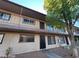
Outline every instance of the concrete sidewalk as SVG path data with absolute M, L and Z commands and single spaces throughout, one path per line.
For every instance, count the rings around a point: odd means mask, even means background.
M 47 54 L 41 51 L 34 51 L 36 52 L 25 53 L 21 54 L 17 54 L 16 57 L 17 58 L 48 58 Z
M 63 58 L 53 53 L 48 52 L 36 51 L 35 52 L 27 53 L 20 54 L 16 55 L 16 58 Z
M 47 53 L 48 58 L 63 58 L 61 56 L 57 55 L 54 53 Z
M 62 57 L 56 54 L 51 52 L 47 52 L 47 56 L 50 58 L 62 58 Z
M 71 58 L 71 57 L 68 50 L 63 48 L 59 48 L 61 47 L 57 48 L 54 48 L 46 50 L 37 51 L 28 53 L 17 54 L 16 57 L 17 58 Z
M 62 58 L 62 57 L 52 52 L 53 51 L 50 52 L 51 49 L 47 50 L 42 50 L 43 53 L 47 53 L 45 54 L 49 57 L 47 58 Z
M 21 54 L 17 54 L 16 57 L 17 58 L 62 58 L 62 57 L 57 55 L 53 53 L 49 53 L 40 51 L 34 51 L 36 52 L 25 53 Z

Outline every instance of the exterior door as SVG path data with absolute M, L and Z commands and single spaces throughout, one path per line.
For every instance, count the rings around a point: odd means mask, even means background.
M 40 29 L 45 29 L 45 25 L 44 22 L 40 22 Z
M 46 48 L 45 37 L 44 35 L 40 35 L 40 49 L 42 49 Z

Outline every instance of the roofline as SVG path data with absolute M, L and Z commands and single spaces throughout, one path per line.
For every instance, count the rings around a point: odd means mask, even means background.
M 44 14 L 35 10 L 32 9 L 21 5 L 11 1 L 5 0 L 3 1 L 5 1 L 15 5 L 21 7 L 32 11 L 43 15 L 46 16 L 46 14 Z
M 0 9 L 1 9 L 12 12 L 18 14 L 25 16 L 26 16 L 40 20 L 45 21 L 46 21 L 46 14 L 44 14 L 38 11 L 36 11 L 32 9 L 26 7 L 13 2 L 6 0 L 0 0 L 1 5 L 0 3 Z M 6 7 L 6 5 L 7 5 L 7 6 Z

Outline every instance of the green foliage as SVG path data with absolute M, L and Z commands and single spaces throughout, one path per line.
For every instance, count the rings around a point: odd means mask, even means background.
M 79 5 L 79 0 L 45 0 L 44 3 L 44 7 L 47 12 L 47 18 L 46 18 L 49 23 L 51 23 L 51 25 L 53 25 L 59 28 L 64 27 L 65 27 L 67 22 L 65 21 L 68 20 L 69 21 L 70 20 L 73 24 L 74 22 L 75 21 L 77 17 L 76 16 L 78 15 Z M 63 14 L 64 14 L 64 15 L 63 16 Z
M 65 28 L 64 27 L 65 25 L 63 21 L 61 21 L 62 19 L 57 18 L 56 15 L 52 14 L 54 15 L 52 16 L 51 17 L 52 13 L 48 13 L 47 18 L 47 23 L 58 28 Z M 61 27 L 61 26 L 62 26 L 63 27 Z

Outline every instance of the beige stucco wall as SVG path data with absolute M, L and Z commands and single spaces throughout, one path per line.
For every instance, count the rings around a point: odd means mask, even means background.
M 47 35 L 45 36 L 46 42 L 46 49 L 48 49 L 58 47 L 57 42 L 56 44 L 48 45 L 48 42 Z
M 61 46 L 59 45 L 63 46 L 67 46 L 67 45 L 66 41 L 64 44 L 61 44 L 57 41 L 59 41 L 59 36 L 55 36 L 56 44 L 48 45 L 48 42 L 47 35 L 45 36 L 46 44 L 46 49 L 54 48 L 59 47 Z M 68 37 L 69 45 L 71 44 L 71 43 Z
M 11 45 L 13 48 L 13 53 L 15 54 L 24 53 L 28 52 L 35 51 L 39 50 L 39 38 L 38 37 L 40 36 L 36 35 L 35 36 L 35 42 L 31 42 L 33 43 L 29 42 L 19 43 L 19 35 L 15 38 L 16 39 L 12 41 Z M 17 38 L 18 36 L 18 40 Z
M 35 51 L 39 51 L 40 49 L 40 34 L 34 34 L 35 42 L 30 43 L 30 42 L 19 43 L 20 33 L 7 33 L 9 32 L 5 33 L 5 34 L 2 44 L 0 44 L 0 56 L 4 56 L 5 54 L 6 49 L 9 47 L 13 48 L 12 49 L 12 54 L 17 54 L 30 52 Z M 57 44 L 48 45 L 48 42 L 47 35 L 45 35 L 46 49 L 55 48 L 55 47 L 59 47 L 58 39 L 60 39 L 56 36 L 55 35 L 56 43 Z M 62 46 L 66 46 L 68 44 L 62 44 Z M 70 42 L 70 41 L 69 40 L 69 42 Z
M 6 49 L 10 46 L 11 40 L 14 39 L 15 35 L 14 37 L 13 35 L 9 33 L 5 33 L 5 34 L 2 44 L 0 44 L 0 56 L 4 56 L 5 54 Z
M 5 33 L 5 36 L 3 40 L 2 44 L 0 44 L 0 56 L 4 56 L 7 48 L 10 47 L 12 48 L 12 54 L 16 54 L 28 52 L 35 51 L 39 50 L 39 35 L 37 34 L 35 34 L 35 42 L 29 43 L 27 42 L 23 43 L 19 43 L 19 39 L 20 35 L 19 33 Z
M 35 30 L 33 29 L 38 30 L 40 29 L 40 22 L 44 22 L 45 26 L 45 30 L 47 30 L 47 26 L 45 21 L 42 21 L 38 19 L 32 18 L 25 16 L 24 16 L 17 14 L 7 11 L 0 9 L 0 11 L 6 12 L 11 14 L 10 21 L 8 21 L 0 20 L 0 24 L 10 25 L 17 26 L 15 25 L 20 26 L 31 29 Z M 35 22 L 35 24 L 29 24 L 25 23 L 27 24 L 23 23 L 23 17 L 26 18 L 33 19 Z
M 13 50 L 12 51 L 13 54 L 16 54 L 28 52 L 40 50 L 40 34 L 35 34 L 35 42 L 31 43 L 26 42 L 24 43 L 19 43 L 19 41 L 20 33 L 7 33 L 9 32 L 5 33 L 5 38 L 4 36 L 3 42 L 4 43 L 0 44 L 0 56 L 4 56 L 5 55 L 5 51 L 8 47 L 12 47 Z M 36 19 L 33 20 L 35 20 L 35 24 L 34 25 L 30 24 L 23 24 L 22 21 L 23 17 L 22 19 L 23 16 L 9 12 L 7 13 L 11 13 L 11 17 L 10 21 L 6 21 L 0 20 L 0 24 L 4 24 L 13 25 L 19 25 L 27 28 L 31 28 L 37 30 L 35 29 L 40 29 L 40 21 Z M 45 35 L 46 47 L 46 49 L 54 48 L 59 46 L 58 42 L 58 38 L 59 37 L 55 36 L 56 40 L 57 43 L 52 45 L 48 45 L 47 35 Z M 45 30 L 47 30 L 47 27 L 45 22 Z M 0 11 L 8 12 L 7 11 L 1 10 L 0 8 Z M 67 44 L 62 44 L 64 46 Z
M 40 25 L 39 20 L 25 16 L 20 15 L 10 12 L 0 9 L 0 11 L 6 12 L 11 14 L 11 16 L 10 21 L 8 21 L 0 20 L 0 24 L 4 24 L 13 25 L 18 25 L 28 28 L 35 29 L 39 29 L 40 28 L 39 25 Z M 24 24 L 23 21 L 23 17 L 30 18 L 28 19 L 33 19 L 35 22 L 35 24 L 26 24 L 28 23 Z

